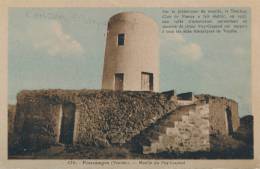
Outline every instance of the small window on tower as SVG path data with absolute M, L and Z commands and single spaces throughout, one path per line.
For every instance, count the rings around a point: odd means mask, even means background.
M 118 34 L 118 46 L 123 46 L 124 45 L 125 35 L 126 34 Z

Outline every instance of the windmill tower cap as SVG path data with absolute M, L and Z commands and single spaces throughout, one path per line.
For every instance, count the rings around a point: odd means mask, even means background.
M 154 20 L 154 19 L 148 16 L 143 13 L 139 12 L 121 12 L 116 14 L 111 17 L 110 16 L 109 23 L 111 23 L 120 21 L 135 22 L 150 22 L 150 24 L 154 24 L 157 28 L 158 27 L 157 23 Z

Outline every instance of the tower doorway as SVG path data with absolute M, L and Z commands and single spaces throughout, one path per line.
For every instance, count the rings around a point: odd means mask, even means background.
M 59 142 L 65 144 L 72 144 L 73 142 L 74 122 L 75 124 L 75 108 L 76 110 L 75 104 L 71 103 L 66 103 L 62 105 L 62 115 L 61 128 Z
M 115 76 L 115 90 L 117 90 L 122 91 L 123 89 L 124 75 L 123 73 L 116 73 Z
M 227 121 L 228 133 L 229 135 L 233 133 L 232 118 L 232 113 L 229 107 L 227 108 L 226 109 L 226 113 Z
M 146 91 L 153 91 L 153 75 L 152 73 L 142 72 L 141 75 L 141 90 Z

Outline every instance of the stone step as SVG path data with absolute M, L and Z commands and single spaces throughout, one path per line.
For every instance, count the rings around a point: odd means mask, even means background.
M 166 121 L 161 124 L 160 123 L 159 131 L 157 132 L 151 133 L 149 140 L 147 144 L 143 145 L 143 153 L 146 154 L 155 153 L 158 151 L 160 140 L 160 136 L 165 135 L 170 136 L 174 136 L 179 134 L 179 132 L 178 128 L 174 127 L 176 126 L 181 122 L 188 122 L 189 120 L 189 114 L 185 115 L 179 116 L 176 118 L 170 118 L 166 120 Z
M 183 114 L 182 119 L 181 121 L 185 123 L 189 122 L 189 116 L 185 115 L 184 116 Z
M 163 125 L 161 126 L 160 127 L 159 133 L 160 132 L 161 133 L 165 133 L 166 132 L 166 128 L 168 128 L 168 125 L 164 125 L 166 126 Z
M 174 121 L 170 120 L 168 120 L 163 123 L 160 125 L 167 126 L 174 126 Z
M 149 146 L 143 146 L 143 154 L 146 154 L 157 153 L 158 145 L 160 143 L 156 142 L 154 142 Z
M 167 120 L 174 121 L 176 121 L 181 120 L 181 116 L 176 115 L 172 115 L 168 117 Z
M 147 142 L 143 145 L 145 146 L 149 146 L 152 144 L 150 143 L 154 143 L 153 142 L 158 140 L 160 135 L 160 132 L 155 132 L 151 133 L 151 135 L 147 138 Z
M 177 128 L 173 127 L 168 127 L 170 128 L 166 128 L 166 134 L 167 136 L 171 136 L 178 135 L 179 134 L 179 130 Z
M 209 139 L 205 137 L 209 136 L 209 126 L 210 126 L 208 118 L 207 106 L 203 106 L 198 108 L 198 110 L 189 109 L 185 110 L 187 112 L 176 113 L 175 115 L 171 115 L 167 118 L 162 121 L 158 124 L 159 128 L 159 132 L 155 133 L 157 134 L 150 137 L 149 144 L 143 146 L 143 154 L 158 153 L 164 151 L 188 151 L 193 150 L 191 151 L 204 150 L 208 150 L 210 147 Z M 195 124 L 200 126 L 199 128 L 195 128 Z
M 152 152 L 156 151 L 154 149 L 155 149 L 155 145 L 153 144 L 159 144 L 160 140 L 160 136 L 163 135 L 174 136 L 172 135 L 178 134 L 179 130 L 178 132 L 177 128 L 169 126 L 161 126 L 161 131 L 159 132 L 155 132 L 148 138 L 148 142 L 145 144 L 143 144 L 143 146 L 146 152 L 150 151 Z M 153 148 L 152 147 L 153 145 Z

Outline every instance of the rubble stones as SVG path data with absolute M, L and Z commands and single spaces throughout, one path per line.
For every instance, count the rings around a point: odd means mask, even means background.
M 237 105 L 235 101 L 221 97 L 216 97 L 208 95 L 196 95 L 196 101 L 190 105 L 176 105 L 176 100 L 173 91 L 164 93 L 133 91 L 88 90 L 41 90 L 23 91 L 18 94 L 13 132 L 16 136 L 18 144 L 27 149 L 39 149 L 53 145 L 59 144 L 60 126 L 62 107 L 63 104 L 71 103 L 75 105 L 75 120 L 73 140 L 73 144 L 100 147 L 110 147 L 116 145 L 128 144 L 133 145 L 135 151 L 143 153 L 176 152 L 210 151 L 210 135 L 215 134 L 228 134 L 226 117 L 225 112 L 227 107 L 231 108 L 232 116 L 232 125 L 235 132 L 239 126 L 239 121 Z
M 59 112 L 58 107 L 68 102 L 75 104 L 77 115 L 75 122 L 76 126 L 74 130 L 74 144 L 76 144 L 110 146 L 112 144 L 123 144 L 130 140 L 131 138 L 169 112 L 176 108 L 175 104 L 171 101 L 167 99 L 165 95 L 159 93 L 147 92 L 138 92 L 126 91 L 122 92 L 118 91 L 100 90 L 37 90 L 33 91 L 23 91 L 18 94 L 17 101 L 17 118 L 15 124 L 16 131 L 20 137 L 21 135 L 20 141 L 24 146 L 29 147 L 56 144 L 59 139 Z

